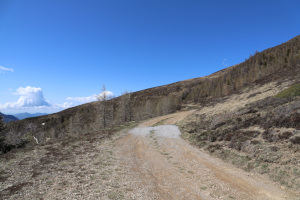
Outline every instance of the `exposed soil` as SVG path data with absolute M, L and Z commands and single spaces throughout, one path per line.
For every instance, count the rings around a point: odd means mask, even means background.
M 172 124 L 193 112 L 189 112 L 173 114 L 141 124 L 137 130 L 146 126 L 161 125 L 156 127 L 146 128 L 150 132 L 139 136 L 138 131 L 132 134 L 126 128 L 117 133 L 95 134 L 87 135 L 49 142 L 45 145 L 37 146 L 30 150 L 13 152 L 1 157 L 0 168 L 1 173 L 0 184 L 0 199 L 206 199 L 299 199 L 300 195 L 271 182 L 264 176 L 246 172 L 230 164 L 225 163 L 190 145 L 179 137 L 173 137 L 174 134 L 169 132 L 175 126 L 162 126 L 166 124 Z

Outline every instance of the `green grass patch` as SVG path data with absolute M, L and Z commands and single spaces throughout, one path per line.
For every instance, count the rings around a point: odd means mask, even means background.
M 206 186 L 202 186 L 200 187 L 202 190 L 206 190 L 208 188 Z
M 110 191 L 108 194 L 108 198 L 111 199 L 115 200 L 124 199 L 124 194 L 120 191 Z
M 300 83 L 296 84 L 284 90 L 276 95 L 275 97 L 281 98 L 285 98 L 297 96 L 300 96 Z

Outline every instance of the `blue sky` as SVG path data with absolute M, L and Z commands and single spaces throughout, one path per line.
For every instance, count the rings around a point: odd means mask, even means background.
M 93 95 L 100 93 L 103 84 L 118 97 L 124 90 L 136 91 L 191 78 L 205 76 L 222 69 L 244 61 L 251 54 L 280 44 L 300 34 L 300 1 L 296 0 L 254 0 L 250 1 L 230 0 L 225 1 L 221 0 L 204 1 L 200 0 L 45 0 L 0 0 L 0 111 L 6 113 L 31 112 L 56 112 L 69 107 L 94 100 Z

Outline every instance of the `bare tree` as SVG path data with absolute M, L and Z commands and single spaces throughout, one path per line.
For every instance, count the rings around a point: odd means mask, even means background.
M 11 127 L 8 132 L 7 132 L 5 136 L 5 140 L 4 142 L 8 145 L 19 146 L 22 142 L 22 138 L 21 140 L 22 133 L 15 128 L 16 127 Z
M 152 102 L 150 101 L 152 100 L 147 100 L 144 107 L 144 119 L 146 119 L 154 117 L 155 113 L 154 115 L 154 106 Z
M 162 115 L 165 115 L 171 113 L 173 108 L 172 107 L 172 99 L 169 95 L 168 97 L 164 97 L 161 101 L 162 107 Z
M 125 121 L 131 121 L 132 119 L 132 115 L 131 98 L 131 93 L 125 90 L 122 95 L 119 104 L 119 110 L 121 121 L 127 122 Z
M 25 127 L 26 132 L 31 133 L 33 138 L 36 141 L 37 145 L 40 141 L 44 141 L 44 137 L 43 136 L 45 135 L 40 134 L 42 133 L 38 131 L 38 126 L 34 123 L 27 123 L 26 122 Z
M 160 115 L 164 115 L 172 113 L 176 108 L 176 106 L 175 97 L 171 95 L 166 96 L 168 97 L 162 97 L 164 98 L 160 99 L 157 105 L 157 114 Z
M 105 85 L 104 84 L 101 90 L 101 92 L 97 97 L 98 101 L 102 102 L 101 103 L 102 114 L 103 122 L 103 126 L 106 127 L 106 123 L 107 111 L 107 103 L 108 97 Z

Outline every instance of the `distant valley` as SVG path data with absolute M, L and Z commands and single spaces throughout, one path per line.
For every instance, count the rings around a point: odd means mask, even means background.
M 4 122 L 6 123 L 14 121 L 16 121 L 28 118 L 41 116 L 48 115 L 47 113 L 33 113 L 33 114 L 25 112 L 26 113 L 20 113 L 11 115 L 2 113 L 0 111 L 0 115 L 4 117 Z
M 7 123 L 13 121 L 18 121 L 19 119 L 13 115 L 7 115 L 0 112 L 0 116 L 3 116 L 4 122 Z
M 25 112 L 26 113 L 22 113 L 14 114 L 15 118 L 16 117 L 20 120 L 32 117 L 36 117 L 45 115 L 49 115 L 46 113 L 35 113 L 33 114 Z

